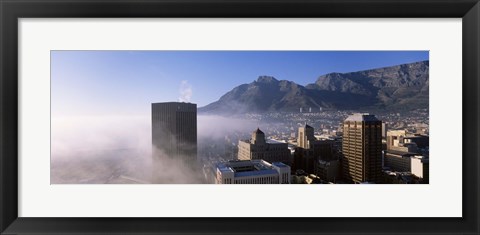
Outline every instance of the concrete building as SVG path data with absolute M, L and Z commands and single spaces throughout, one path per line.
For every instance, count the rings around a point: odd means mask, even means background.
M 317 165 L 319 160 L 328 161 L 338 159 L 337 152 L 335 148 L 336 144 L 334 140 L 321 140 L 317 139 L 314 135 L 314 128 L 306 124 L 302 127 L 299 127 L 298 131 L 297 146 L 294 153 L 292 168 L 294 171 L 301 170 L 305 171 L 309 174 L 317 174 Z
M 391 131 L 387 131 L 387 150 L 394 146 L 398 146 L 401 143 L 403 143 L 403 139 L 407 134 L 405 130 L 389 130 Z
M 427 148 L 429 145 L 429 136 L 425 135 L 420 135 L 416 134 L 416 135 L 404 137 L 404 143 L 415 143 L 418 148 Z
M 181 164 L 188 167 L 193 168 L 196 166 L 197 156 L 197 104 L 178 102 L 167 102 L 165 103 L 152 103 L 152 142 L 154 163 L 158 164 L 162 164 L 161 159 L 165 157 L 175 161 L 168 161 Z
M 408 137 L 406 131 L 404 130 L 396 130 L 392 131 L 388 131 L 387 134 L 387 150 L 399 151 L 404 152 L 408 152 L 417 153 L 418 149 L 417 145 L 414 141 L 410 141 L 412 137 Z
M 416 155 L 416 153 L 407 152 L 391 150 L 387 150 L 384 155 L 384 167 L 388 167 L 392 170 L 400 172 L 410 172 L 411 170 L 411 157 Z
M 429 159 L 425 157 L 417 155 L 411 158 L 411 173 L 421 179 L 423 183 L 429 183 Z
M 298 131 L 297 142 L 297 146 L 294 151 L 292 166 L 292 169 L 295 171 L 302 170 L 308 173 L 314 173 L 315 171 L 316 162 L 318 158 L 318 153 L 314 153 L 313 148 L 314 143 L 316 139 L 314 135 L 314 128 L 306 124 L 302 127 L 299 127 Z
M 389 149 L 389 151 L 395 151 L 406 152 L 410 152 L 417 153 L 418 152 L 418 148 L 416 144 L 414 143 L 400 143 L 402 144 L 398 144 L 398 146 L 391 146 Z
M 381 125 L 383 123 L 373 115 L 359 113 L 347 117 L 343 124 L 343 141 L 342 150 L 344 156 L 342 160 L 344 180 L 351 181 L 356 183 L 369 182 L 381 183 L 382 171 L 382 137 L 381 133 L 382 129 Z
M 317 140 L 316 139 L 314 135 L 314 128 L 306 124 L 305 125 L 304 127 L 299 127 L 298 132 L 298 137 L 297 139 L 298 147 L 306 149 L 309 149 L 311 145 L 313 148 L 313 142 Z
M 261 130 L 257 128 L 252 134 L 250 140 L 240 140 L 238 146 L 238 160 L 251 160 L 262 159 L 268 162 L 282 162 L 286 164 L 290 164 L 292 159 L 291 158 L 291 153 L 288 147 L 288 143 L 274 142 L 267 142 L 264 134 Z
M 387 136 L 388 126 L 385 122 L 382 122 L 382 137 L 384 140 Z
M 242 160 L 230 161 L 222 163 L 218 163 L 216 167 L 216 184 L 290 184 L 291 175 L 290 172 L 291 170 L 289 166 L 280 162 L 269 163 L 263 160 Z

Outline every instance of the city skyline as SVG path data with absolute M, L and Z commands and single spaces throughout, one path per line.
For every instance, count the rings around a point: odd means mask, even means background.
M 190 183 L 291 184 L 400 183 L 429 183 L 429 68 L 428 51 L 221 51 L 53 51 L 52 55 L 51 104 L 51 180 L 52 184 L 65 183 L 148 183 L 177 184 Z M 376 119 L 375 131 L 370 131 L 372 124 L 357 132 L 357 122 L 344 129 L 354 112 Z

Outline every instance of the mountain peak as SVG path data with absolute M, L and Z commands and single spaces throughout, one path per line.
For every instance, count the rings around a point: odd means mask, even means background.
M 257 82 L 262 83 L 275 83 L 279 81 L 272 76 L 267 76 L 263 75 L 265 76 L 259 76 L 257 80 Z
M 334 73 L 320 76 L 316 82 L 305 87 L 292 81 L 284 80 L 279 81 L 272 76 L 259 76 L 254 82 L 238 86 L 222 96 L 219 100 L 199 109 L 200 112 L 227 113 L 258 112 L 298 112 L 299 108 L 311 107 L 318 111 L 318 108 L 341 109 L 345 110 L 352 109 L 358 110 L 370 108 L 375 108 L 397 110 L 410 110 L 418 108 L 428 108 L 429 88 L 428 82 L 429 78 L 428 61 L 414 63 L 347 73 Z

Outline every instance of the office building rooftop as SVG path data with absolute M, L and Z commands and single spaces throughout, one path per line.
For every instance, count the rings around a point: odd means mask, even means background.
M 234 161 L 223 162 L 217 164 L 217 168 L 221 173 L 233 172 L 235 177 L 239 177 L 259 175 L 277 174 L 277 172 L 274 168 L 274 166 L 280 168 L 285 168 L 290 166 L 284 164 L 280 162 L 275 162 L 271 164 L 263 160 L 232 160 Z
M 368 113 L 356 113 L 354 114 L 349 116 L 345 121 L 379 121 L 375 116 Z

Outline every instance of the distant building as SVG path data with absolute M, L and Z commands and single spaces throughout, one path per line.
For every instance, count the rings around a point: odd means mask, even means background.
M 247 160 L 243 161 L 231 161 L 223 163 L 218 163 L 216 167 L 216 183 L 219 184 L 290 184 L 291 174 L 291 170 L 289 166 L 280 162 L 269 163 L 263 160 Z
M 257 128 L 252 134 L 250 140 L 240 140 L 238 146 L 238 160 L 251 160 L 262 159 L 268 162 L 282 162 L 287 164 L 291 164 L 291 153 L 288 147 L 288 143 L 278 143 L 280 142 L 273 143 L 269 143 L 266 141 L 265 134 L 261 130 Z
M 154 163 L 162 164 L 161 158 L 166 157 L 174 160 L 179 163 L 192 168 L 195 167 L 197 159 L 197 104 L 178 102 L 167 102 L 165 103 L 152 103 L 152 142 Z
M 382 129 L 381 125 L 383 123 L 373 115 L 367 114 L 355 114 L 348 117 L 343 124 L 343 143 L 342 148 L 344 156 L 342 160 L 344 178 L 348 181 L 352 181 L 356 183 L 367 182 L 373 182 L 377 183 L 381 182 L 382 174 L 382 137 L 381 133 Z

